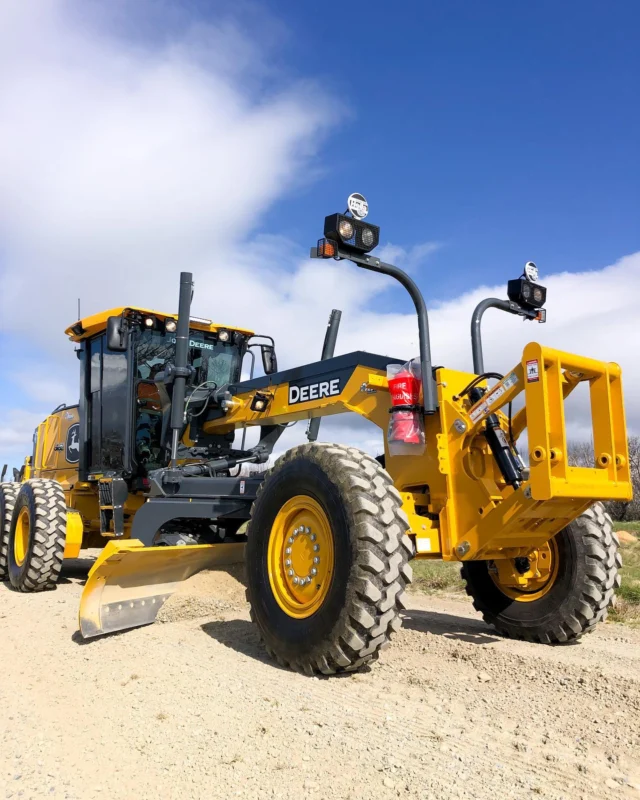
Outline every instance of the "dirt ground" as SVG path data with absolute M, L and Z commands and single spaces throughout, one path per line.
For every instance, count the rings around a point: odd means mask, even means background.
M 241 583 L 226 573 L 208 572 L 196 576 L 163 608 L 161 624 L 83 643 L 77 632 L 77 608 L 88 561 L 72 562 L 56 592 L 24 596 L 0 584 L 0 798 L 283 798 L 422 798 L 640 798 L 640 631 L 609 623 L 574 646 L 548 647 L 504 640 L 485 626 L 465 600 L 414 594 L 400 634 L 370 672 L 331 679 L 309 678 L 280 669 L 266 658 L 249 618 Z

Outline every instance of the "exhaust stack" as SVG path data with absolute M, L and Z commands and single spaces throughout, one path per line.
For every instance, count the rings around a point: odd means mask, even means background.
M 173 371 L 174 379 L 174 388 L 172 397 L 171 420 L 172 437 L 171 446 L 170 468 L 175 468 L 177 464 L 179 444 L 184 421 L 186 381 L 190 374 L 188 359 L 190 313 L 193 290 L 192 272 L 181 272 L 180 279 L 179 305 L 176 335 L 175 363 Z

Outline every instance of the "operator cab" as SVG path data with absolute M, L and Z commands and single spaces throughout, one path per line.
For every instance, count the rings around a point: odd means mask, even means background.
M 113 309 L 81 320 L 65 331 L 79 346 L 78 354 L 81 364 L 79 423 L 80 458 L 79 469 L 81 480 L 117 472 L 121 476 L 144 479 L 150 471 L 168 465 L 169 423 L 172 389 L 172 367 L 175 357 L 177 322 L 175 316 L 130 307 Z M 214 325 L 209 319 L 190 318 L 188 361 L 190 367 L 186 395 L 192 411 L 204 410 L 215 390 L 240 380 L 242 361 L 253 331 Z M 191 425 L 190 440 L 198 445 L 197 436 Z

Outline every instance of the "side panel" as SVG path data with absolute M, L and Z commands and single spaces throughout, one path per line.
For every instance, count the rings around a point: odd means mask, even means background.
M 80 431 L 78 407 L 74 406 L 61 409 L 48 417 L 38 428 L 38 441 L 36 445 L 36 455 L 32 477 L 55 479 L 64 485 L 73 483 L 77 480 L 80 451 Z

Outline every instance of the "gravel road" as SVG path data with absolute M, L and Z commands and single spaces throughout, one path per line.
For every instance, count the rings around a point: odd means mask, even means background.
M 137 798 L 290 798 L 329 799 L 445 798 L 640 798 L 640 632 L 609 623 L 574 646 L 548 647 L 504 640 L 487 628 L 464 599 L 415 595 L 399 635 L 370 672 L 331 679 L 309 678 L 282 670 L 266 659 L 249 619 L 241 582 L 228 573 L 210 572 L 193 577 L 162 611 L 162 623 L 84 643 L 77 632 L 77 608 L 88 561 L 71 562 L 56 592 L 21 596 L 0 583 L 0 798 Z

